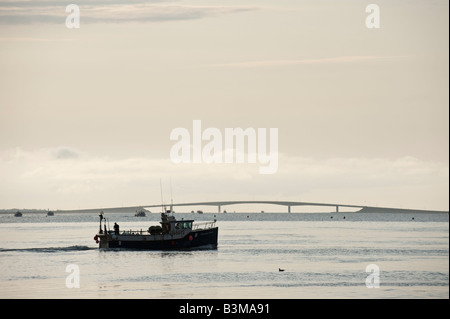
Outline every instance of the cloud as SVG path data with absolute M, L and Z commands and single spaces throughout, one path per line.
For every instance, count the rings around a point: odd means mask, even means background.
M 60 0 L 0 0 L 0 7 L 25 7 L 48 6 L 64 6 L 71 2 L 64 2 Z M 78 5 L 102 5 L 125 4 L 152 3 L 173 2 L 177 0 L 77 0 L 72 2 Z
M 73 39 L 67 38 L 66 39 L 62 38 L 57 39 L 45 38 L 40 38 L 22 37 L 0 37 L 0 42 L 47 42 L 66 41 L 73 41 Z
M 2 180 L 0 187 L 0 208 L 15 207 L 57 207 L 63 209 L 82 207 L 107 207 L 158 204 L 160 200 L 159 182 L 161 178 L 167 192 L 169 178 L 173 183 L 174 202 L 191 202 L 209 200 L 297 200 L 313 202 L 324 202 L 389 207 L 448 210 L 448 188 L 449 172 L 448 163 L 425 161 L 408 156 L 395 159 L 381 158 L 341 158 L 317 159 L 291 156 L 287 154 L 279 154 L 279 169 L 275 175 L 259 175 L 257 164 L 174 164 L 167 158 L 150 158 L 138 157 L 122 159 L 95 156 L 69 147 L 28 151 L 18 148 L 0 156 L 0 173 Z
M 256 7 L 242 6 L 200 6 L 180 5 L 161 3 L 155 3 L 161 1 L 100 1 L 77 1 L 80 11 L 80 19 L 81 23 L 105 23 L 156 22 L 198 19 L 248 11 L 257 9 Z M 65 12 L 65 5 L 55 1 L 0 1 L 0 24 L 22 25 L 25 24 L 64 24 L 66 17 L 70 14 Z
M 210 65 L 213 67 L 233 67 L 248 68 L 265 67 L 280 66 L 303 65 L 333 64 L 347 63 L 351 63 L 369 61 L 376 61 L 396 59 L 403 57 L 397 56 L 342 56 L 338 57 L 315 59 L 300 59 L 278 60 L 253 61 L 239 62 L 227 63 Z
M 78 152 L 75 150 L 71 148 L 65 147 L 60 147 L 53 150 L 52 151 L 53 156 L 57 159 L 71 159 L 78 158 L 79 156 Z

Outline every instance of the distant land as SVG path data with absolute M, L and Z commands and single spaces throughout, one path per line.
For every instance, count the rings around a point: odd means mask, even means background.
M 68 213 L 97 214 L 102 211 L 105 213 L 134 213 L 142 206 L 136 206 L 134 207 L 126 207 L 104 208 L 73 209 L 71 210 L 52 210 L 55 214 Z M 416 209 L 388 208 L 382 207 L 364 207 L 354 212 L 341 212 L 344 213 L 391 213 L 444 213 L 448 214 L 450 212 L 448 211 L 426 210 Z M 0 209 L 0 214 L 13 214 L 19 211 L 26 214 L 31 213 L 44 214 L 49 211 L 45 209 L 28 209 L 24 208 L 20 209 L 16 208 L 11 209 Z M 187 213 L 192 211 L 188 209 L 184 209 L 178 212 L 183 213 Z M 149 212 L 159 214 L 161 210 L 160 208 Z M 206 213 L 211 213 L 218 214 L 214 211 L 203 211 Z M 325 211 L 322 213 L 330 213 L 337 214 L 333 211 Z M 260 213 L 260 211 L 256 211 L 258 212 L 253 213 Z M 286 212 L 278 212 L 281 213 L 288 213 Z M 294 211 L 292 214 L 296 214 Z M 227 212 L 230 213 L 235 213 L 233 212 Z
M 429 210 L 409 209 L 392 208 L 370 207 L 365 207 L 360 210 L 356 212 L 359 213 L 378 213 L 382 212 L 393 213 L 416 213 L 414 212 L 421 213 L 449 213 L 449 211 L 443 211 Z

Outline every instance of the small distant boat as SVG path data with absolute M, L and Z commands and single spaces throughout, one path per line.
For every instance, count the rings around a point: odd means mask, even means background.
M 13 215 L 16 217 L 22 217 L 23 214 L 19 211 L 18 211 Z
M 138 210 L 137 210 L 135 214 L 135 217 L 144 217 L 146 216 L 146 212 L 149 212 L 143 208 L 142 208 Z
M 50 211 L 48 211 L 46 215 L 47 216 L 54 216 L 54 212 Z
M 197 214 L 203 214 L 203 211 L 201 210 L 197 210 Z

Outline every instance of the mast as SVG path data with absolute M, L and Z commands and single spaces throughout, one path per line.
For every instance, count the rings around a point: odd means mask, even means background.
M 170 211 L 172 214 L 173 216 L 173 203 L 172 188 L 172 182 L 170 177 L 170 186 L 171 200 Z
M 161 177 L 160 180 L 160 184 L 161 200 L 161 206 L 163 214 L 165 212 L 164 207 L 163 197 L 162 184 Z

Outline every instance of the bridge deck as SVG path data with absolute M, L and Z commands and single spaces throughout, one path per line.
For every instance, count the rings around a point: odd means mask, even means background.
M 339 212 L 339 207 L 356 208 L 365 208 L 369 206 L 357 205 L 342 204 L 322 203 L 305 202 L 285 201 L 258 201 L 252 200 L 254 201 L 216 201 L 206 202 L 184 203 L 172 204 L 173 207 L 186 206 L 217 206 L 220 213 L 222 205 L 223 206 L 241 204 L 268 204 L 279 205 L 288 207 L 288 212 L 290 212 L 292 206 L 313 206 L 332 207 L 336 207 L 336 211 Z M 143 207 L 149 207 L 147 208 L 156 207 L 160 207 L 161 204 L 157 205 L 151 204 L 153 205 L 143 205 Z

